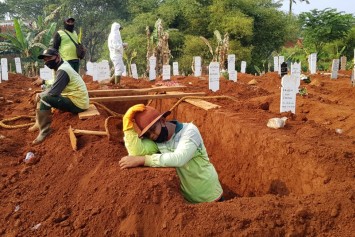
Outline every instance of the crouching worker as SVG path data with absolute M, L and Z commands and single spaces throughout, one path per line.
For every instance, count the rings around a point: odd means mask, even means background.
M 156 109 L 142 104 L 138 104 L 130 108 L 123 117 L 124 142 L 129 155 L 122 158 L 119 162 L 122 169 L 140 166 L 161 167 L 175 167 L 180 180 L 181 191 L 185 199 L 192 203 L 210 202 L 222 200 L 223 191 L 216 170 L 210 161 L 200 133 L 197 127 L 191 123 L 181 123 L 177 121 L 166 121 L 166 117 L 170 114 L 170 111 L 160 114 Z
M 31 143 L 36 144 L 43 142 L 42 141 L 46 138 L 50 131 L 50 127 L 52 119 L 51 109 L 52 107 L 60 110 L 75 113 L 84 112 L 89 106 L 89 95 L 85 83 L 79 74 L 72 68 L 68 62 L 62 60 L 57 50 L 52 48 L 49 48 L 40 55 L 39 54 L 38 59 L 43 59 L 46 66 L 51 69 L 55 69 L 55 79 L 53 85 L 47 90 L 39 94 L 39 109 L 36 110 L 36 122 L 29 130 L 33 131 L 39 128 L 39 134 L 35 140 Z

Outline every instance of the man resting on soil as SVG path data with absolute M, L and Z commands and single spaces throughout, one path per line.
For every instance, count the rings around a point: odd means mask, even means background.
M 166 121 L 166 117 L 170 114 L 170 111 L 161 114 L 154 108 L 141 104 L 130 107 L 123 118 L 124 141 L 129 155 L 122 158 L 119 162 L 122 169 L 140 166 L 161 167 L 175 167 L 180 180 L 182 194 L 187 201 L 194 203 L 221 201 L 223 192 L 216 170 L 210 161 L 200 133 L 197 127 L 191 123 L 181 123 L 177 121 Z
M 38 59 L 43 59 L 46 66 L 55 70 L 56 74 L 55 80 L 52 86 L 47 91 L 43 92 L 39 95 L 40 103 L 39 109 L 36 110 L 36 123 L 28 130 L 33 131 L 39 129 L 39 134 L 32 144 L 37 144 L 41 142 L 46 138 L 50 131 L 50 127 L 52 119 L 51 108 L 56 108 L 60 110 L 75 113 L 84 112 L 89 106 L 89 95 L 85 83 L 79 74 L 72 68 L 68 62 L 62 60 L 57 50 L 52 48 L 49 48 L 40 55 L 39 54 Z

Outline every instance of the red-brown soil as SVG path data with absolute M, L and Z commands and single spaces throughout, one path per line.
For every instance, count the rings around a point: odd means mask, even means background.
M 110 141 L 106 136 L 84 135 L 78 137 L 78 151 L 72 151 L 68 133 L 69 126 L 79 129 L 105 131 L 104 122 L 110 114 L 107 109 L 99 108 L 101 115 L 82 120 L 70 113 L 55 111 L 52 126 L 53 132 L 43 143 L 36 146 L 30 145 L 37 133 L 28 132 L 26 128 L 0 128 L 0 236 L 291 236 L 355 236 L 355 138 L 354 97 L 355 89 L 350 82 L 350 71 L 341 71 L 338 80 L 331 80 L 329 74 L 311 75 L 312 84 L 300 84 L 308 90 L 307 96 L 297 95 L 296 114 L 279 113 L 280 101 L 280 79 L 276 73 L 268 73 L 262 76 L 239 74 L 237 83 L 221 78 L 219 92 L 209 92 L 207 77 L 173 77 L 172 82 L 186 86 L 185 92 L 206 92 L 207 96 L 230 96 L 236 99 L 206 99 L 211 103 L 222 105 L 220 109 L 205 110 L 184 102 L 177 105 L 169 119 L 177 119 L 184 122 L 193 122 L 199 127 L 212 162 L 218 171 L 227 201 L 216 203 L 188 204 L 179 193 L 179 181 L 174 168 L 153 168 L 143 167 L 121 170 L 118 163 L 119 159 L 127 154 L 123 144 L 120 119 L 113 119 L 108 128 L 114 134 Z M 9 81 L 0 83 L 0 120 L 23 115 L 34 115 L 34 106 L 29 102 L 32 92 L 39 89 L 31 85 L 32 80 L 21 75 L 9 74 Z M 103 85 L 93 82 L 91 77 L 84 76 L 88 89 L 126 88 L 147 88 L 157 83 L 123 77 L 121 86 Z M 288 116 L 287 125 L 279 130 L 266 127 L 268 118 Z M 138 101 L 105 103 L 106 107 L 120 114 Z M 175 99 L 153 100 L 152 105 L 162 111 L 170 108 L 179 100 Z M 23 160 L 30 150 L 38 160 L 33 164 L 26 164 Z M 29 119 L 21 119 L 10 123 L 14 125 L 28 123 Z M 256 85 L 247 84 L 253 79 L 257 81 Z

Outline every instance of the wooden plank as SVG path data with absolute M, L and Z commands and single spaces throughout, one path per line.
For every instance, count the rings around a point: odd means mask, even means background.
M 89 95 L 89 97 L 96 96 L 112 96 L 127 95 L 142 94 L 146 94 L 150 92 L 158 92 L 175 91 L 177 90 L 187 88 L 184 86 L 170 86 L 172 87 L 166 86 L 161 86 L 159 87 L 150 88 L 134 89 L 117 89 L 97 90 L 90 90 L 88 91 Z
M 218 105 L 217 105 L 204 100 L 198 99 L 185 99 L 184 101 L 191 104 L 201 108 L 207 111 L 207 110 L 219 108 L 222 106 Z
M 160 99 L 179 98 L 181 98 L 187 96 L 203 96 L 206 94 L 203 92 L 197 92 L 195 93 L 175 93 L 167 94 L 147 95 L 142 95 L 128 96 L 124 96 L 104 97 L 96 97 L 90 98 L 90 101 L 101 102 L 105 102 L 124 101 L 130 101 L 141 100 Z
M 95 105 L 94 104 L 90 104 L 88 109 L 86 111 L 82 112 L 81 111 L 78 115 L 80 120 L 81 119 L 87 119 L 89 117 L 97 115 L 101 115 L 100 114 Z

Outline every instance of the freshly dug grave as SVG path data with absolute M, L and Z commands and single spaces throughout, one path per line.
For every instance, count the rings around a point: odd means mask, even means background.
M 280 79 L 275 72 L 260 76 L 239 74 L 237 83 L 221 78 L 219 92 L 208 91 L 208 81 L 206 77 L 173 77 L 169 84 L 186 86 L 185 92 L 205 92 L 207 96 L 230 96 L 236 99 L 208 99 L 208 101 L 222 107 L 207 111 L 185 102 L 179 103 L 168 118 L 194 123 L 199 127 L 212 162 L 218 171 L 227 201 L 219 203 L 188 204 L 179 193 L 179 181 L 174 168 L 148 168 L 144 167 L 120 170 L 118 160 L 127 153 L 122 142 L 121 119 L 113 119 L 109 126 L 114 135 L 111 140 L 104 136 L 84 135 L 78 137 L 78 151 L 72 151 L 67 128 L 104 131 L 105 119 L 110 115 L 107 109 L 98 108 L 101 114 L 81 121 L 76 115 L 55 111 L 52 126 L 53 132 L 42 144 L 32 147 L 31 142 L 38 134 L 27 132 L 27 128 L 0 128 L 0 235 L 5 236 L 352 236 L 355 231 L 355 169 L 354 165 L 355 147 L 355 120 L 353 116 L 355 105 L 353 98 L 354 90 L 350 83 L 350 71 L 340 71 L 339 80 L 330 80 L 330 74 L 311 75 L 312 83 L 300 85 L 307 89 L 308 95 L 297 97 L 296 114 L 279 113 L 280 101 Z M 32 79 L 10 73 L 9 80 L 0 84 L 0 119 L 11 118 L 21 115 L 34 115 L 34 107 L 28 100 L 37 88 L 31 86 Z M 91 77 L 85 75 L 84 79 L 89 89 L 128 88 L 148 88 L 155 84 L 165 84 L 159 80 L 152 82 L 124 77 L 121 86 L 103 85 L 93 82 Z M 111 110 L 121 114 L 138 101 L 104 103 Z M 174 99 L 153 100 L 151 105 L 162 111 L 172 108 L 178 100 Z M 273 129 L 266 126 L 269 118 L 288 116 L 285 128 Z M 39 161 L 31 166 L 22 161 L 30 150 Z M 10 122 L 15 125 L 30 122 L 26 119 Z M 253 85 L 247 83 L 254 79 L 258 83 Z

